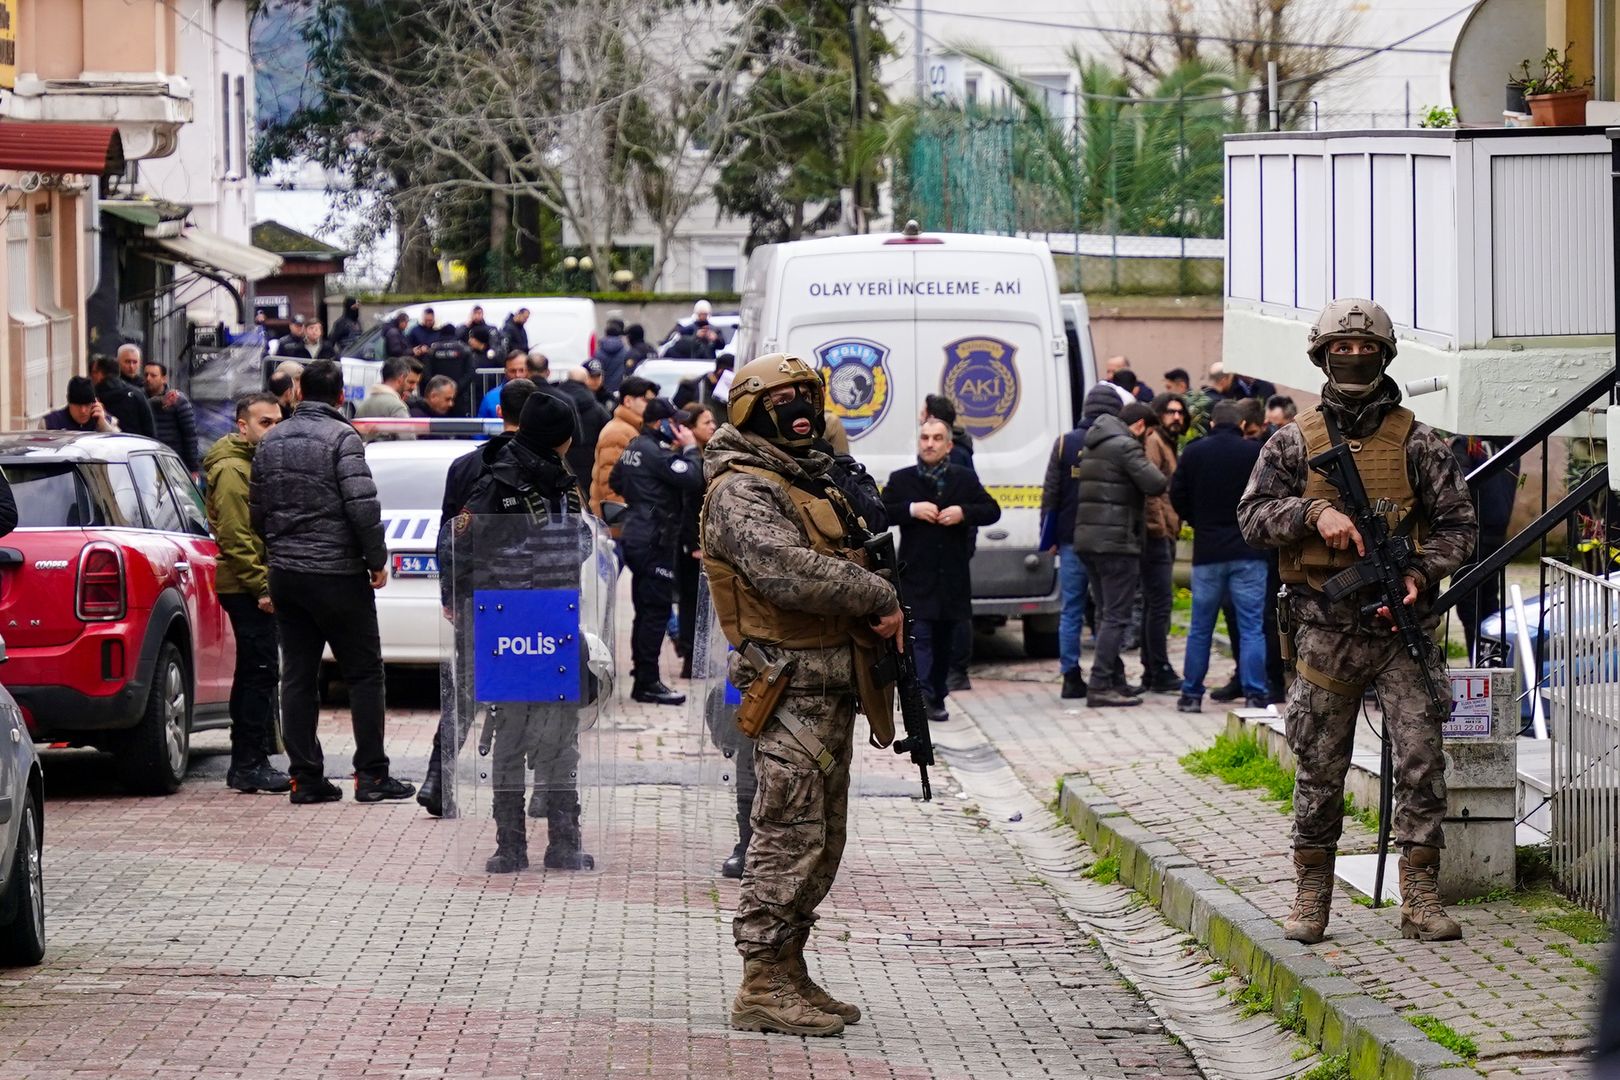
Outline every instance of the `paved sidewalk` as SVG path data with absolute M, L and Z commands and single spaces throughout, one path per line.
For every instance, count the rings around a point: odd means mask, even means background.
M 998 680 L 975 675 L 975 689 L 954 698 L 988 734 L 1030 790 L 1050 799 L 1061 775 L 1083 773 L 1134 820 L 1276 919 L 1285 914 L 1293 894 L 1288 817 L 1253 792 L 1187 773 L 1176 760 L 1188 750 L 1209 745 L 1225 725 L 1223 713 L 1179 714 L 1171 696 L 1150 695 L 1142 707 L 1101 711 L 1059 699 L 1056 678 L 1013 663 L 997 669 Z M 1341 890 L 1335 902 L 1329 940 L 1312 951 L 1369 993 L 1405 1015 L 1428 1014 L 1476 1041 L 1479 1070 L 1489 1076 L 1562 1076 L 1582 1073 L 1581 1053 L 1589 1035 L 1596 982 L 1592 970 L 1606 962 L 1604 945 L 1584 945 L 1538 921 L 1544 913 L 1507 901 L 1454 907 L 1467 935 L 1461 943 L 1403 942 L 1394 909 L 1375 911 L 1352 903 Z M 1345 851 L 1373 850 L 1376 837 L 1353 820 L 1346 822 Z
M 609 734 L 626 765 L 614 799 L 601 872 L 575 875 L 534 871 L 511 879 L 460 873 L 452 825 L 428 819 L 414 804 L 370 806 L 339 804 L 291 808 L 282 797 L 236 795 L 223 788 L 223 735 L 200 737 L 205 755 L 178 796 L 147 800 L 115 794 L 104 765 L 80 753 L 48 755 L 47 860 L 50 948 L 45 966 L 0 974 L 0 1078 L 536 1077 L 949 1078 L 1198 1076 L 1193 1060 L 1001 834 L 962 812 L 960 800 L 916 801 L 914 771 L 890 754 L 864 753 L 856 837 L 812 945 L 823 981 L 863 1004 L 868 1017 L 839 1039 L 806 1040 L 731 1032 L 726 1009 L 740 969 L 729 932 L 736 887 L 685 854 L 690 803 L 656 772 L 688 768 L 696 751 L 682 711 L 627 708 Z M 391 720 L 389 744 L 399 775 L 419 778 L 436 716 L 420 708 Z M 323 721 L 330 772 L 338 774 L 350 750 L 346 721 Z

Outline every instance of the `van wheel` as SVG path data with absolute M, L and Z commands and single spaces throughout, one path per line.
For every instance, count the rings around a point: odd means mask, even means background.
M 139 725 L 128 736 L 119 753 L 118 772 L 125 785 L 137 793 L 163 795 L 178 792 L 187 772 L 192 714 L 191 692 L 185 666 L 178 649 L 173 643 L 165 642 L 158 655 L 146 708 Z
M 36 797 L 30 794 L 25 801 L 10 884 L 11 895 L 3 905 L 14 912 L 12 922 L 0 928 L 0 967 L 36 966 L 43 960 L 45 949 L 42 831 L 39 826 L 41 810 Z
M 1060 637 L 1056 627 L 1048 628 L 1043 620 L 1027 618 L 1022 621 L 1023 648 L 1026 656 L 1032 659 L 1052 659 L 1060 656 Z

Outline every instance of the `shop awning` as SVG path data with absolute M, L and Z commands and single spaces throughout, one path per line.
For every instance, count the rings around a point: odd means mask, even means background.
M 6 120 L 0 123 L 0 170 L 100 176 L 120 172 L 124 166 L 123 148 L 117 128 L 109 125 L 34 122 Z
M 155 249 L 155 255 L 192 266 L 251 281 L 256 281 L 275 274 L 281 267 L 283 260 L 280 256 L 202 229 L 187 227 L 178 236 L 154 238 L 148 241 Z

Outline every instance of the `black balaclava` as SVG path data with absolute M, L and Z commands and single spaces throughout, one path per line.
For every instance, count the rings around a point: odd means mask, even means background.
M 818 412 L 811 397 L 815 390 L 806 391 L 802 384 L 794 400 L 780 407 L 772 406 L 763 392 L 744 423 L 744 429 L 763 438 L 793 455 L 800 456 L 810 451 L 818 436 Z M 792 429 L 798 419 L 809 420 L 810 430 L 801 436 Z

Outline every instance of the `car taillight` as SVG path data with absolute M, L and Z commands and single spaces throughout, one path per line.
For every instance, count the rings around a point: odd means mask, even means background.
M 597 338 L 593 331 L 588 338 L 588 347 L 586 357 L 587 360 L 594 357 L 597 347 Z
M 95 544 L 86 548 L 81 558 L 77 598 L 77 615 L 81 620 L 90 621 L 116 620 L 124 616 L 126 608 L 123 556 L 118 548 L 109 544 Z

